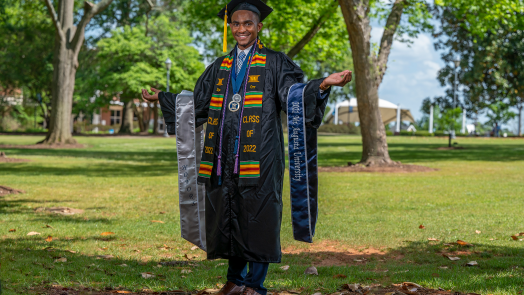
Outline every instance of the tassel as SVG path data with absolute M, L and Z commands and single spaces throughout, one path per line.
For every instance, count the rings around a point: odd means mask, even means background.
M 227 4 L 226 7 L 224 18 L 224 29 L 223 46 L 223 51 L 224 53 L 227 52 Z
M 217 172 L 217 176 L 221 176 L 221 156 L 218 157 Z
M 239 157 L 238 153 L 235 157 L 235 163 L 234 170 L 234 174 L 238 174 L 238 168 L 237 168 L 239 164 Z
M 236 136 L 235 144 L 234 153 L 235 154 L 237 154 L 238 148 L 238 140 L 239 136 Z

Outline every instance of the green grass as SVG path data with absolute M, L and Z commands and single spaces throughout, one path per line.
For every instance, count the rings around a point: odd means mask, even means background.
M 390 153 L 394 160 L 437 168 L 436 172 L 409 174 L 326 173 L 320 175 L 320 213 L 316 231 L 315 244 L 332 245 L 339 249 L 380 249 L 384 252 L 368 258 L 368 263 L 352 263 L 346 266 L 320 266 L 318 277 L 302 275 L 306 267 L 320 263 L 318 259 L 334 257 L 333 248 L 326 247 L 318 253 L 300 251 L 284 254 L 282 263 L 292 266 L 288 271 L 282 271 L 277 264 L 271 265 L 266 283 L 270 290 L 297 289 L 304 287 L 304 294 L 319 288 L 322 293 L 334 292 L 342 283 L 386 284 L 412 281 L 428 287 L 486 294 L 516 294 L 524 290 L 524 243 L 510 239 L 511 234 L 523 232 L 524 184 L 524 139 L 457 139 L 464 150 L 441 151 L 436 149 L 447 144 L 446 138 L 425 138 L 391 137 L 389 141 Z M 0 163 L 0 184 L 23 190 L 28 193 L 0 197 L 0 278 L 6 294 L 27 294 L 31 288 L 54 284 L 76 288 L 84 286 L 96 289 L 119 288 L 130 290 L 194 290 L 214 287 L 225 280 L 227 265 L 218 265 L 227 261 L 202 261 L 206 254 L 200 250 L 190 251 L 191 245 L 180 238 L 175 140 L 160 138 L 123 138 L 77 137 L 78 142 L 90 145 L 85 149 L 59 150 L 3 149 L 9 156 L 32 160 L 24 163 Z M 322 136 L 319 140 L 319 160 L 321 166 L 344 166 L 348 161 L 359 162 L 361 147 L 360 138 L 351 136 Z M 309 245 L 293 241 L 290 218 L 288 181 L 286 176 L 284 191 L 284 213 L 281 237 L 283 248 L 307 249 Z M 199 255 L 190 274 L 181 274 L 182 267 L 156 267 L 159 261 L 185 260 L 184 254 Z M 34 212 L 35 207 L 64 206 L 86 210 L 83 215 L 61 216 Z M 42 138 L 37 136 L 0 136 L 0 144 L 33 144 Z M 467 248 L 443 245 L 459 239 L 475 245 Z M 449 261 L 440 253 L 459 251 L 460 261 Z M 157 275 L 154 279 L 142 279 L 141 272 L 151 272 Z M 479 267 L 464 267 L 469 260 L 478 261 Z M 96 255 L 115 255 L 111 260 L 97 259 Z M 56 257 L 67 257 L 67 263 L 54 263 Z M 40 236 L 26 236 L 29 231 L 41 232 Z M 332 278 L 336 274 L 348 275 L 346 279 Z M 351 262 L 352 258 L 345 252 L 336 254 L 344 256 Z M 106 231 L 115 232 L 110 236 L 99 235 Z M 437 238 L 439 242 L 429 242 L 428 237 Z M 46 243 L 46 236 L 52 236 L 54 240 Z M 150 222 L 159 219 L 165 224 Z M 166 244 L 168 250 L 158 249 Z M 427 228 L 418 229 L 421 223 Z

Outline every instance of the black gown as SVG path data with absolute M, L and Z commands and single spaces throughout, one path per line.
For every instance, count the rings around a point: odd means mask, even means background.
M 219 148 L 215 149 L 214 163 L 210 183 L 206 188 L 205 217 L 206 223 L 207 259 L 238 257 L 251 262 L 260 262 L 277 263 L 281 262 L 280 232 L 282 216 L 282 195 L 285 166 L 285 158 L 284 141 L 281 118 L 281 111 L 286 109 L 288 91 L 293 84 L 303 82 L 304 75 L 301 69 L 290 59 L 285 54 L 268 49 L 262 112 L 260 170 L 258 187 L 238 187 L 239 176 L 233 174 L 235 158 L 234 147 L 239 121 L 240 111 L 234 112 L 227 110 L 224 125 L 222 156 L 222 185 L 218 185 L 216 171 Z M 194 91 L 195 110 L 197 126 L 207 123 L 209 107 L 213 90 L 222 60 L 220 57 L 207 68 L 197 82 Z M 311 80 L 305 90 L 306 125 L 318 128 L 323 117 L 329 90 L 320 95 L 319 87 L 323 79 Z M 174 131 L 175 119 L 174 109 L 176 94 L 160 92 L 159 99 L 169 132 Z M 225 107 L 232 99 L 233 94 L 230 90 Z

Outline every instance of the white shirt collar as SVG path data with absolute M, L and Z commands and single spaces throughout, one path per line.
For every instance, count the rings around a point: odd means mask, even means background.
M 237 58 L 239 54 L 241 51 L 242 51 L 246 54 L 246 57 L 249 53 L 249 52 L 253 45 L 251 46 L 250 47 L 243 50 L 242 50 L 237 46 Z

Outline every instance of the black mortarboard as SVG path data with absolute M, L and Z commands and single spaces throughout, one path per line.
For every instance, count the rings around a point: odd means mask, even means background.
M 273 11 L 273 9 L 260 0 L 232 0 L 218 13 L 218 17 L 224 20 L 224 38 L 223 51 L 227 53 L 227 24 L 231 22 L 230 17 L 235 11 L 242 10 L 248 10 L 253 12 L 259 15 L 261 22 Z
M 231 16 L 235 11 L 240 10 L 248 10 L 256 13 L 260 16 L 260 21 L 263 21 L 273 10 L 273 9 L 260 0 L 232 0 L 218 13 L 218 17 L 223 19 L 225 15 L 227 9 L 228 18 L 227 23 L 231 22 Z

